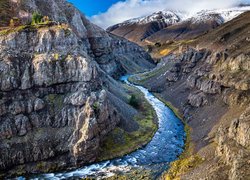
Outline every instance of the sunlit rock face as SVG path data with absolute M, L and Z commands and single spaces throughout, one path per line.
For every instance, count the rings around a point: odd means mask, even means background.
M 36 28 L 29 27 L 5 33 L 0 35 L 0 148 L 0 170 L 5 171 L 13 168 L 14 173 L 21 169 L 22 172 L 48 171 L 52 169 L 56 170 L 85 163 L 90 163 L 96 160 L 100 143 L 108 132 L 114 129 L 124 118 L 131 119 L 137 112 L 125 102 L 126 93 L 113 78 L 125 73 L 133 73 L 154 67 L 149 55 L 138 46 L 123 39 L 111 36 L 100 28 L 92 24 L 74 7 L 63 0 L 34 0 L 20 1 L 6 1 L 9 6 L 17 7 L 11 12 L 25 24 L 36 10 L 56 22 L 52 24 Z M 122 113 L 117 110 L 117 104 L 125 108 Z

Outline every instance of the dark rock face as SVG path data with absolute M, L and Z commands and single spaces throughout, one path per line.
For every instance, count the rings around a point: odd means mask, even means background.
M 99 145 L 106 135 L 125 119 L 129 122 L 137 112 L 125 102 L 125 92 L 111 76 L 116 77 L 124 73 L 130 73 L 148 69 L 154 66 L 149 55 L 136 45 L 125 40 L 110 35 L 98 27 L 92 24 L 77 10 L 71 5 L 62 0 L 29 0 L 27 1 L 15 1 L 15 14 L 25 23 L 32 12 L 37 11 L 44 15 L 48 15 L 52 20 L 65 23 L 65 24 L 46 26 L 36 29 L 26 29 L 0 36 L 0 148 L 0 170 L 11 174 L 12 168 L 14 173 L 19 172 L 21 167 L 22 173 L 44 171 L 65 168 L 95 161 L 98 156 Z M 117 104 L 126 108 L 121 112 Z M 42 162 L 44 166 L 38 164 Z
M 188 100 L 191 106 L 196 107 L 200 107 L 206 105 L 207 105 L 208 101 L 205 93 L 203 92 L 198 92 L 200 91 L 196 92 L 195 92 L 189 95 Z
M 204 51 L 204 50 L 199 51 L 195 51 L 195 50 L 191 48 L 182 54 L 180 55 L 173 54 L 175 55 L 170 55 L 166 60 L 166 61 L 170 61 L 173 62 L 173 63 L 170 68 L 165 74 L 167 81 L 171 82 L 175 82 L 181 79 L 185 76 L 191 72 L 195 70 L 196 65 L 201 61 L 202 61 L 207 57 L 209 53 Z M 201 89 L 202 84 L 197 82 L 198 76 L 196 77 L 190 77 L 187 81 L 188 85 L 192 88 L 196 87 L 197 86 L 195 85 L 200 86 Z

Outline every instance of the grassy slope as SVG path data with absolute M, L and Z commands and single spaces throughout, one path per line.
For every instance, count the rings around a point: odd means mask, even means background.
M 167 43 L 164 43 L 159 46 L 153 45 L 149 45 L 151 48 L 152 49 L 150 53 L 151 55 L 154 59 L 158 59 L 168 55 L 173 52 L 179 49 L 180 46 L 184 46 L 194 42 L 196 40 L 192 39 L 190 40 L 183 40 L 171 41 Z
M 138 108 L 139 114 L 135 117 L 134 118 L 139 125 L 140 126 L 138 130 L 133 132 L 127 132 L 124 130 L 118 127 L 116 128 L 109 134 L 101 147 L 99 159 L 100 161 L 104 160 L 111 159 L 122 156 L 136 150 L 136 149 L 140 148 L 148 143 L 152 138 L 157 130 L 157 126 L 156 119 L 157 119 L 156 114 L 152 107 L 147 101 L 144 97 L 142 93 L 137 90 L 133 88 L 129 87 L 129 92 L 132 96 L 132 94 L 136 95 L 137 98 L 140 104 Z
M 249 20 L 250 16 L 250 12 L 246 12 L 231 21 L 228 22 L 220 26 L 214 30 L 201 37 L 194 43 L 192 44 L 196 45 L 199 44 L 199 47 L 209 48 L 216 51 L 227 48 L 229 53 L 230 53 L 230 56 L 236 56 L 242 53 L 246 54 L 250 54 L 250 42 L 249 44 L 250 38 L 249 40 L 250 33 L 249 28 L 250 30 L 250 24 Z
M 5 36 L 9 34 L 18 32 L 27 31 L 36 31 L 40 29 L 47 28 L 53 28 L 64 29 L 66 35 L 70 33 L 70 30 L 68 26 L 66 25 L 54 25 L 53 22 L 45 22 L 47 23 L 43 23 L 32 25 L 21 25 L 16 27 L 10 28 L 12 27 L 6 27 L 5 29 L 1 30 L 0 31 L 0 36 Z

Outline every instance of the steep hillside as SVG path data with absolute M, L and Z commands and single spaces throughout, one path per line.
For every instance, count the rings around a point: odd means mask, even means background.
M 116 25 L 112 26 L 107 29 L 107 31 L 112 33 L 113 34 L 123 37 L 133 42 L 135 42 L 139 44 L 145 39 L 156 32 L 162 29 L 172 25 L 175 24 L 181 20 L 181 19 L 178 15 L 173 12 L 169 11 L 161 11 L 145 17 L 132 19 Z
M 247 55 L 249 54 L 250 50 L 249 44 L 250 38 L 249 40 L 250 33 L 249 31 L 250 27 L 250 23 L 245 19 L 250 18 L 250 13 L 246 13 L 241 15 L 229 22 L 225 24 L 211 32 L 209 34 L 199 38 L 196 42 L 200 47 L 200 48 L 205 47 L 207 47 L 211 49 L 227 49 L 228 52 L 234 56 L 237 56 L 243 53 Z
M 118 126 L 126 131 L 134 132 L 141 128 L 133 117 L 142 113 L 140 109 L 129 105 L 129 100 L 133 91 L 129 91 L 114 79 L 125 73 L 134 73 L 154 67 L 150 56 L 135 44 L 123 39 L 109 34 L 91 23 L 74 7 L 63 0 L 16 0 L 8 4 L 14 7 L 13 12 L 6 17 L 6 22 L 15 16 L 22 24 L 15 27 L 6 27 L 6 23 L 2 23 L 0 27 L 5 27 L 0 33 L 0 157 L 0 177 L 9 175 L 53 171 L 78 166 L 82 164 L 94 162 L 100 157 L 99 151 L 102 143 L 105 139 L 106 135 Z M 44 16 L 48 16 L 52 21 L 29 26 L 30 18 L 35 11 Z M 153 129 L 148 132 L 152 135 Z M 8 6 L 0 6 L 4 9 Z M 139 148 L 139 144 L 133 148 Z
M 209 15 L 203 16 L 203 19 L 199 19 L 202 17 L 197 18 L 197 19 L 194 17 L 174 25 L 163 29 L 147 38 L 145 41 L 153 44 L 158 42 L 162 44 L 167 43 L 165 42 L 172 41 L 185 40 L 194 39 L 200 35 L 205 33 L 217 27 L 222 24 L 223 24 L 223 20 L 219 14 L 211 14 L 213 15 Z
M 173 163 L 169 171 L 165 174 L 164 179 L 170 179 L 176 178 L 187 179 L 230 179 L 234 180 L 241 179 L 249 179 L 250 175 L 250 160 L 249 141 L 250 143 L 249 130 L 250 124 L 249 120 L 250 86 L 250 73 L 249 42 L 249 33 L 250 29 L 249 22 L 250 13 L 248 12 L 227 23 L 199 38 L 194 42 L 165 57 L 156 69 L 130 79 L 149 88 L 159 96 L 173 106 L 177 107 L 183 115 L 184 119 L 190 127 L 191 142 L 188 142 L 186 151 L 180 159 Z

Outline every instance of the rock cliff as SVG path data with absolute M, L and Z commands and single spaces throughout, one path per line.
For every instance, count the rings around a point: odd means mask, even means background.
M 122 121 L 128 122 L 133 121 L 133 116 L 138 112 L 127 103 L 126 93 L 120 85 L 114 79 L 123 74 L 139 72 L 153 67 L 152 61 L 149 55 L 144 52 L 142 48 L 121 38 L 109 34 L 100 28 L 92 24 L 76 9 L 70 4 L 63 0 L 4 0 L 3 3 L 9 7 L 15 7 L 7 17 L 5 11 L 0 12 L 1 17 L 6 17 L 5 22 L 9 22 L 10 18 L 17 17 L 23 25 L 8 30 L 5 23 L 0 23 L 3 29 L 0 33 L 0 154 L 0 174 L 10 173 L 21 174 L 29 172 L 41 172 L 61 169 L 95 161 L 98 156 L 100 141 Z M 25 26 L 34 11 L 50 18 L 54 23 L 36 26 Z M 121 112 L 119 106 L 125 107 Z

